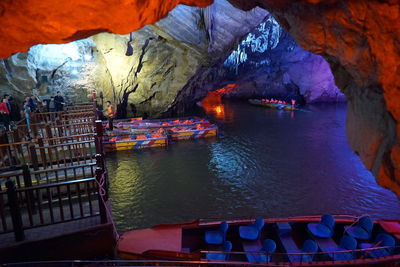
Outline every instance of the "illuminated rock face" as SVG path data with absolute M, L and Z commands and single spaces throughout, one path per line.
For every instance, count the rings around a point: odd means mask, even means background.
M 32 73 L 29 84 L 18 83 L 18 89 L 26 94 L 36 92 L 43 97 L 48 97 L 58 90 L 62 91 L 69 101 L 86 99 L 87 92 L 93 89 L 104 92 L 105 99 L 119 104 L 120 115 L 130 114 L 131 109 L 137 111 L 137 115 L 159 116 L 170 111 L 177 101 L 177 96 L 190 79 L 196 79 L 196 74 L 202 69 L 206 69 L 225 58 L 230 52 L 232 45 L 236 43 L 261 22 L 268 13 L 264 10 L 259 8 L 246 12 L 236 8 L 224 0 L 218 0 L 211 6 L 205 9 L 180 5 L 172 11 L 169 16 L 156 24 L 147 26 L 140 30 L 133 32 L 131 44 L 133 49 L 131 57 L 126 55 L 130 35 L 120 35 L 104 33 L 98 34 L 88 39 L 64 45 L 49 45 L 32 47 L 28 54 L 20 53 L 10 58 L 25 57 L 31 64 L 25 64 L 27 73 Z M 9 86 L 9 90 L 14 90 L 9 82 L 5 81 Z M 92 56 L 90 60 L 85 59 L 88 55 Z M 204 88 L 195 88 L 201 92 Z M 8 76 L 7 71 L 1 76 Z M 43 76 L 46 82 L 41 82 Z M 59 54 L 53 52 L 59 50 Z
M 285 0 L 281 1 L 265 0 L 252 1 L 244 0 L 229 0 L 239 7 L 246 9 L 254 7 L 256 3 L 270 11 L 299 43 L 303 48 L 321 55 L 327 59 L 331 66 L 335 77 L 336 83 L 346 95 L 349 102 L 347 125 L 347 132 L 351 147 L 361 158 L 364 163 L 379 179 L 380 184 L 393 190 L 400 195 L 400 152 L 398 124 L 400 120 L 399 92 L 400 86 L 400 68 L 398 63 L 400 59 L 400 3 L 396 0 L 380 1 L 376 0 L 364 1 L 340 1 L 336 0 L 324 1 L 307 0 L 297 1 Z
M 61 45 L 38 45 L 31 47 L 27 53 L 18 53 L 5 60 L 0 65 L 0 86 L 1 92 L 13 95 L 15 99 L 23 100 L 26 96 L 37 95 L 44 99 L 56 95 L 56 91 L 61 91 L 68 101 L 84 101 L 88 99 L 86 95 L 94 89 L 103 88 L 111 88 L 111 81 L 109 72 L 105 65 L 104 59 L 98 51 L 94 42 L 89 39 L 87 39 Z
M 26 51 L 33 45 L 40 43 L 44 44 L 49 43 L 64 43 L 85 38 L 101 32 L 111 32 L 121 34 L 125 34 L 138 29 L 147 24 L 151 24 L 156 22 L 167 15 L 177 4 L 195 5 L 203 7 L 212 3 L 212 0 L 171 0 L 165 1 L 143 0 L 124 0 L 120 1 L 108 0 L 80 0 L 60 1 L 32 0 L 28 1 L 22 0 L 14 0 L 12 1 L 0 1 L 0 58 L 6 58 L 15 53 Z

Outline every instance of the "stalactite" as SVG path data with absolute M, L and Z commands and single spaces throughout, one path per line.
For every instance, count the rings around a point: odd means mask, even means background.
M 204 20 L 207 32 L 209 37 L 208 52 L 212 52 L 213 50 L 213 44 L 214 40 L 213 35 L 213 26 L 214 22 L 213 13 L 213 5 L 210 5 L 203 9 Z

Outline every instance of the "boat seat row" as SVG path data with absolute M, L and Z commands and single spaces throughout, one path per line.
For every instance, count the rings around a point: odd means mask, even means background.
M 345 227 L 345 234 L 340 240 L 339 245 L 331 238 L 334 233 L 335 221 L 332 215 L 322 215 L 320 223 L 308 223 L 307 228 L 314 238 L 314 240 L 306 240 L 303 244 L 302 250 L 298 248 L 292 237 L 292 230 L 291 225 L 287 222 L 276 223 L 278 233 L 281 243 L 288 254 L 288 258 L 290 262 L 312 262 L 314 255 L 319 250 L 326 253 L 332 260 L 339 261 L 351 260 L 357 258 L 359 253 L 350 251 L 359 248 L 368 250 L 363 252 L 363 256 L 375 258 L 387 256 L 391 255 L 396 241 L 391 235 L 384 233 L 379 234 L 376 238 L 374 243 L 361 243 L 358 245 L 357 239 L 363 241 L 367 241 L 371 238 L 372 234 L 373 223 L 369 217 L 362 217 L 353 225 Z M 243 241 L 243 247 L 245 252 L 258 252 L 256 253 L 245 253 L 249 262 L 270 262 L 272 253 L 276 251 L 276 244 L 274 240 L 270 239 L 264 240 L 262 244 L 260 239 L 262 229 L 264 226 L 264 220 L 259 218 L 252 224 L 239 227 L 239 234 Z M 232 243 L 226 240 L 226 236 L 229 226 L 227 222 L 222 222 L 217 230 L 206 231 L 205 236 L 206 244 L 223 245 L 223 251 L 231 251 L 232 247 Z M 230 253 L 207 253 L 207 259 L 220 260 L 226 260 Z M 369 251 L 368 248 L 376 248 L 378 247 L 383 249 L 373 249 Z
M 356 239 L 363 240 L 370 240 L 372 235 L 373 223 L 369 216 L 363 216 L 353 225 L 345 227 L 345 232 L 350 236 Z M 307 226 L 310 233 L 316 237 L 321 238 L 328 238 L 332 237 L 334 233 L 335 221 L 334 216 L 326 214 L 321 217 L 321 221 L 318 223 L 309 223 Z

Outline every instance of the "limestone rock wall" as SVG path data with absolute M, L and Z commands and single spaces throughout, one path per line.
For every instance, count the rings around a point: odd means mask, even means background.
M 41 97 L 38 99 L 45 99 L 55 95 L 57 91 L 61 91 L 67 101 L 76 102 L 88 101 L 87 94 L 96 88 L 110 88 L 110 75 L 104 61 L 102 54 L 99 54 L 95 45 L 89 38 L 64 45 L 41 45 L 33 46 L 27 53 L 18 53 L 7 59 L 2 60 L 0 67 L 0 87 L 2 92 L 13 95 L 20 105 L 25 96 L 35 95 Z

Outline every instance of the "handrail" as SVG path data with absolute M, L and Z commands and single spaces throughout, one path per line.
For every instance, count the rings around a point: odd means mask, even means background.
M 92 178 L 87 178 L 76 180 L 59 182 L 55 183 L 41 185 L 31 186 L 32 187 L 18 188 L 15 190 L 18 192 L 29 191 L 46 188 L 52 187 L 56 187 L 70 184 L 74 184 L 92 181 L 96 181 L 96 178 L 94 177 L 90 177 Z
M 53 145 L 49 145 L 41 147 L 35 147 L 35 149 L 42 149 L 55 148 L 64 146 L 73 145 L 84 144 L 91 143 L 95 142 L 92 140 L 88 140 L 86 141 L 80 141 L 72 143 L 65 143 Z
M 94 133 L 86 133 L 77 135 L 65 136 L 60 137 L 44 138 L 41 140 L 45 141 L 51 141 L 63 139 L 70 139 L 78 137 L 94 136 L 97 134 L 93 132 Z
M 22 142 L 18 142 L 5 144 L 0 144 L 0 147 L 7 147 L 17 145 L 29 145 L 30 143 L 31 142 L 23 141 Z
M 233 219 L 217 217 L 213 218 L 200 218 L 199 221 L 199 225 L 216 224 L 217 224 L 222 221 L 230 221 L 234 223 L 243 221 L 248 220 L 254 220 L 256 218 L 247 216 L 243 216 L 241 217 L 237 217 Z M 315 220 L 319 219 L 320 220 L 322 215 L 318 214 L 320 215 L 312 215 L 296 216 L 285 218 L 265 218 L 265 221 L 278 222 L 295 221 L 302 220 L 315 219 Z M 332 216 L 336 219 L 342 219 L 355 220 L 359 218 L 359 216 L 350 215 L 344 214 L 333 214 Z
M 76 165 L 62 167 L 58 167 L 50 169 L 47 169 L 35 171 L 31 171 L 32 174 L 40 174 L 48 172 L 53 172 L 72 169 L 77 169 L 85 167 L 96 166 L 96 162 L 89 162 L 91 163 Z M 0 177 L 1 179 L 1 174 Z
M 259 251 L 247 251 L 249 252 L 243 251 L 213 251 L 201 250 L 200 253 L 204 254 L 208 253 L 223 254 L 231 254 L 242 255 L 246 254 L 263 255 L 277 255 L 281 256 L 288 255 L 298 256 L 303 255 L 323 255 L 332 254 L 347 253 L 368 252 L 385 249 L 391 249 L 400 248 L 400 246 L 378 246 L 380 247 L 375 247 L 362 249 L 346 250 L 341 251 L 323 252 L 308 253 L 304 252 L 290 253 L 286 253 L 278 252 L 270 253 Z
M 84 266 L 92 264 L 96 264 L 93 266 L 132 266 L 133 263 L 140 264 L 140 266 L 147 266 L 142 264 L 150 264 L 148 266 L 164 266 L 171 266 L 172 263 L 174 267 L 175 266 L 184 266 L 193 265 L 197 266 L 202 265 L 213 265 L 211 266 L 220 265 L 224 266 L 229 265 L 235 266 L 233 265 L 243 266 L 243 262 L 238 262 L 210 261 L 206 261 L 202 260 L 196 261 L 185 261 L 163 260 L 96 260 L 64 260 L 62 261 L 35 261 L 25 262 L 7 263 L 2 266 L 27 266 L 31 265 L 40 266 L 44 266 L 48 265 L 53 266 L 58 266 L 57 264 L 64 266 L 68 263 L 68 266 L 76 266 L 72 264 L 76 264 L 78 266 Z M 268 266 L 277 267 L 288 267 L 288 264 L 274 263 L 268 263 Z M 254 263 L 250 265 L 259 265 Z

